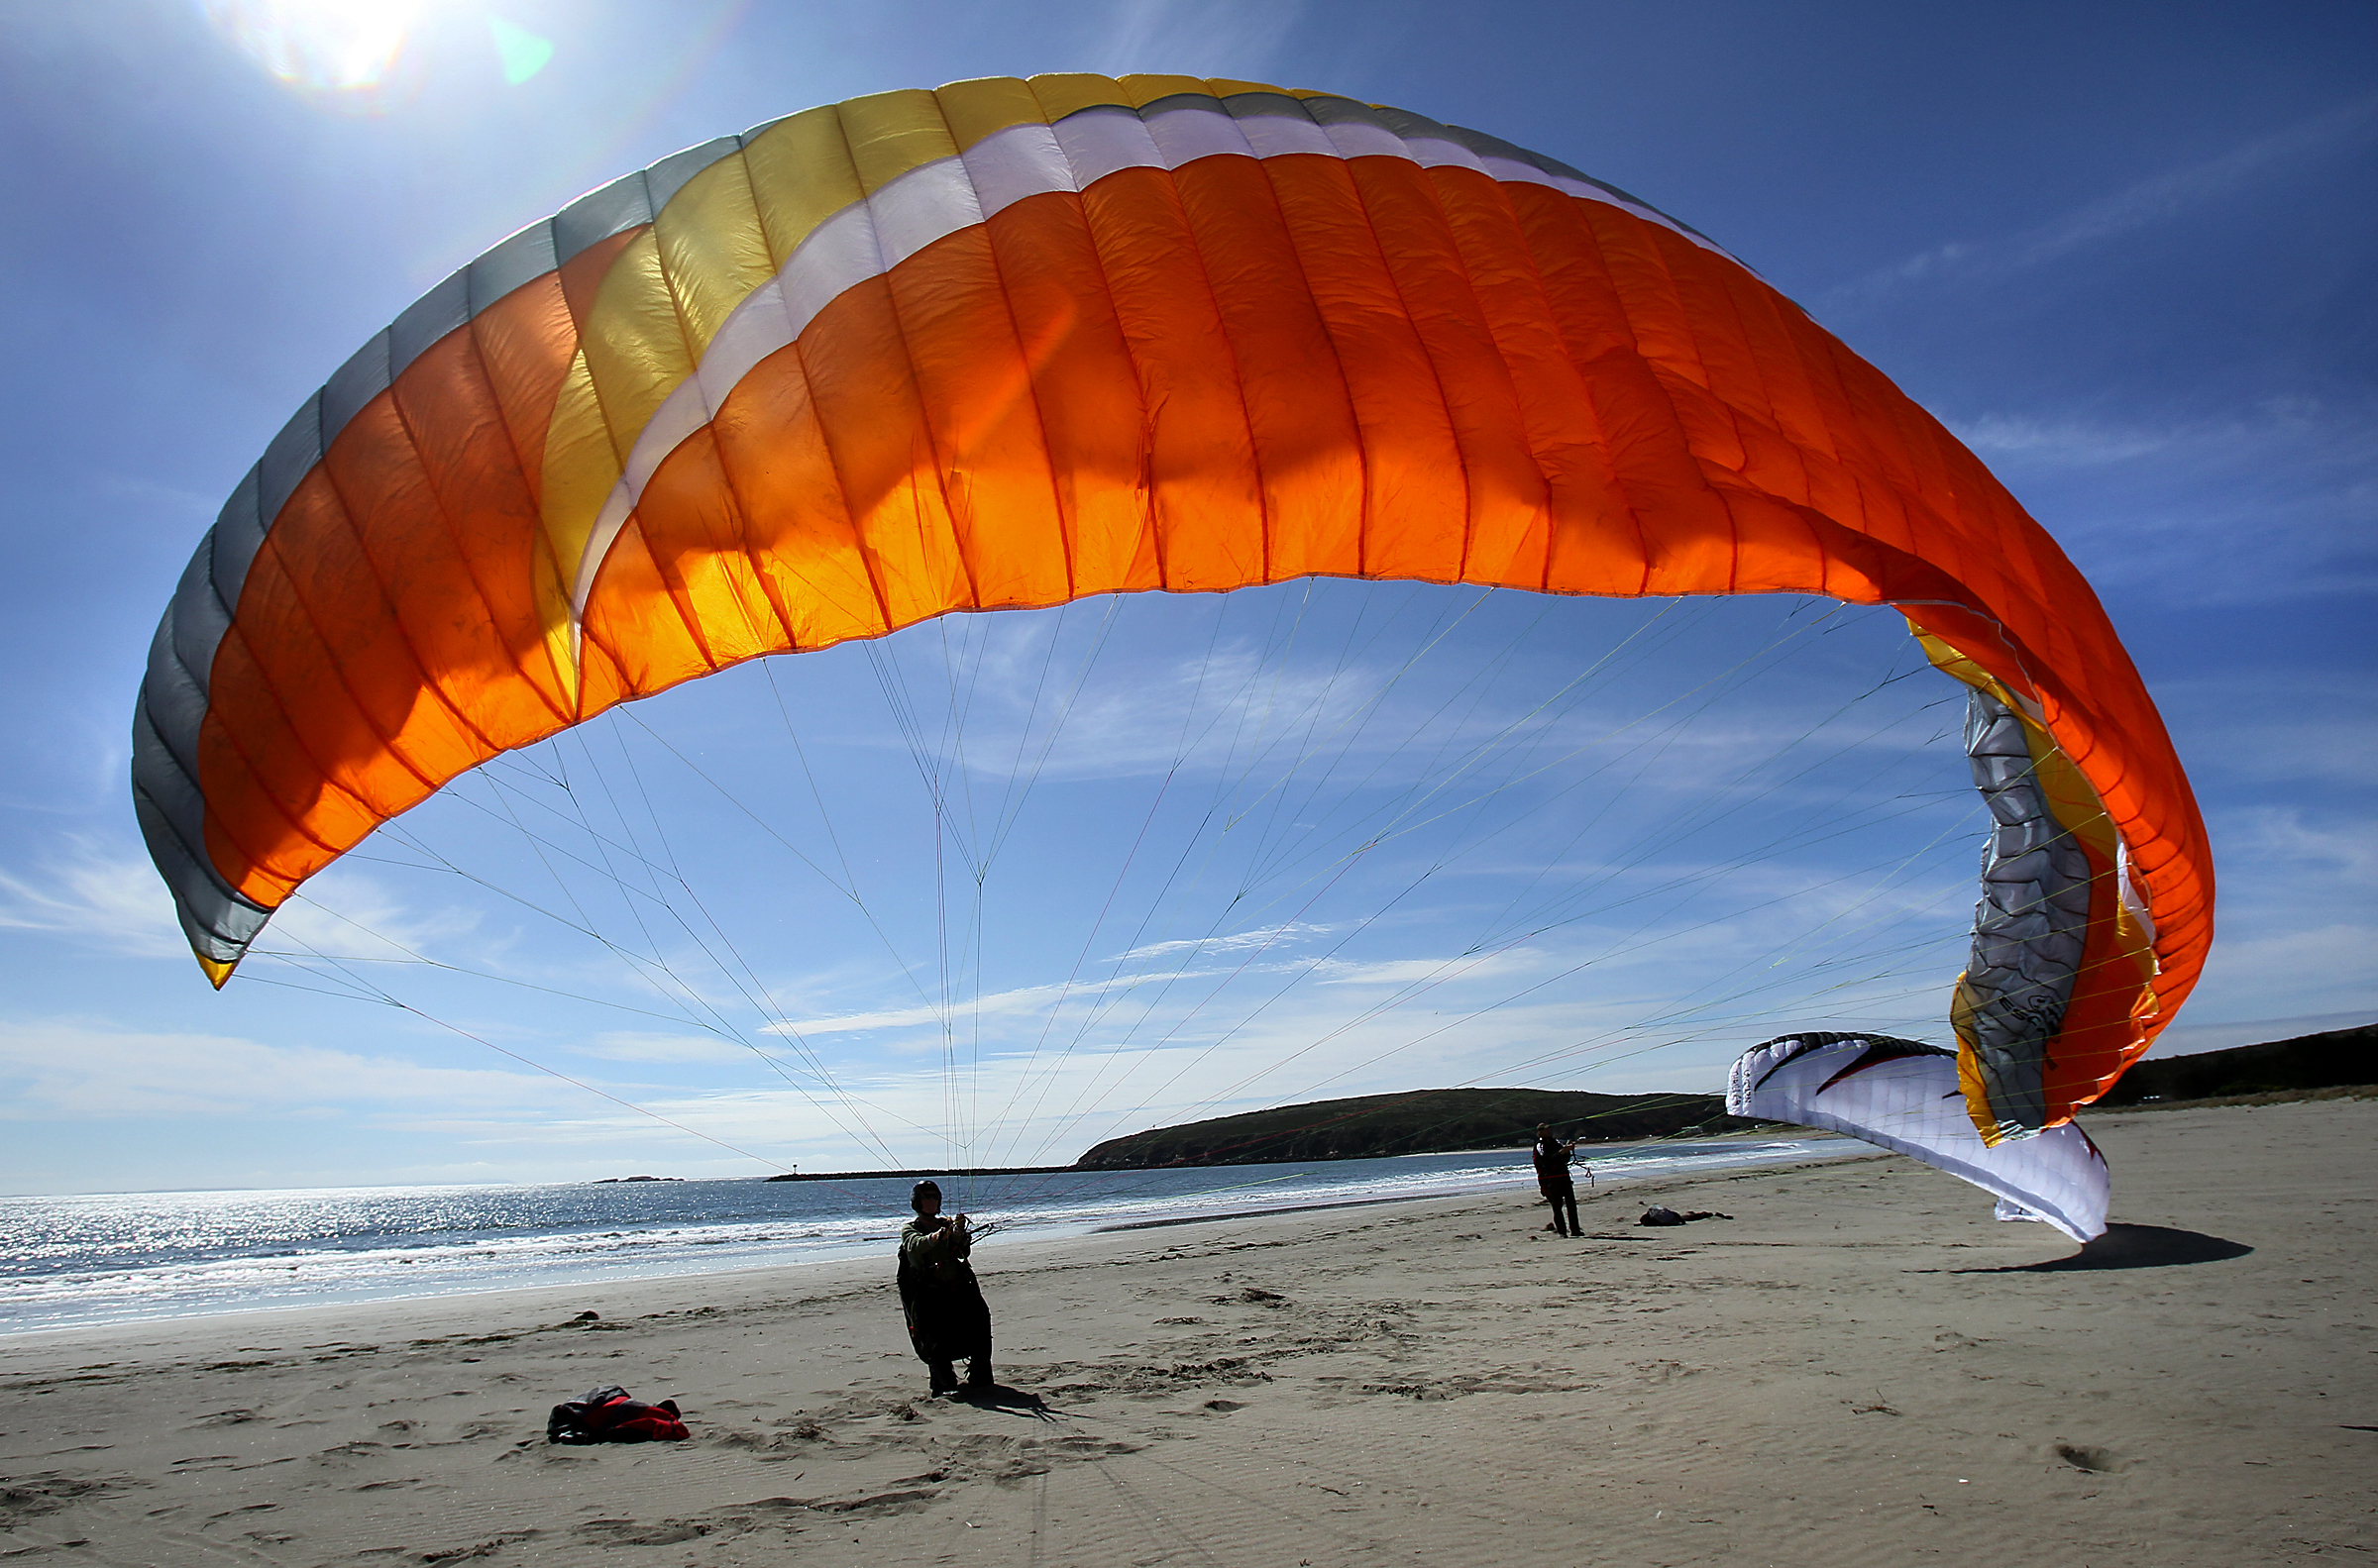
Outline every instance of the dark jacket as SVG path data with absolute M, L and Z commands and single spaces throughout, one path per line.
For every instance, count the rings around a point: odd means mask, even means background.
M 902 1230 L 898 1282 L 907 1326 L 917 1355 L 929 1365 L 991 1355 L 990 1314 L 969 1262 L 971 1236 L 945 1220 L 928 1225 L 920 1218 L 910 1221 Z

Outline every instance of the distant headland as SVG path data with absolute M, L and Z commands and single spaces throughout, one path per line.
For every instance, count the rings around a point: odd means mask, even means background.
M 1591 1142 L 1630 1141 L 1693 1131 L 1716 1133 L 1764 1124 L 1727 1115 L 1722 1095 L 1682 1094 L 1612 1095 L 1521 1089 L 1453 1089 L 1324 1100 L 1153 1129 L 1102 1142 L 1077 1160 L 1075 1170 L 1109 1170 L 1362 1158 L 1524 1147 L 1539 1123 L 1550 1123 L 1560 1135 Z
M 2116 1110 L 2248 1098 L 2297 1098 L 2321 1092 L 2346 1093 L 2378 1084 L 2378 1022 L 2265 1043 L 2137 1062 L 2091 1110 Z
M 1727 1115 L 1721 1095 L 1673 1093 L 1625 1096 L 1524 1089 L 1451 1089 L 1321 1100 L 1146 1130 L 1098 1143 L 1070 1166 L 987 1167 L 779 1174 L 766 1182 L 906 1180 L 1338 1160 L 1525 1147 L 1539 1122 L 1585 1142 L 1626 1142 L 1692 1134 L 1714 1135 L 1773 1124 Z M 2095 1109 L 2112 1110 L 2194 1102 L 2206 1097 L 2299 1098 L 2352 1093 L 2378 1079 L 2378 1023 L 2271 1043 L 2137 1063 Z

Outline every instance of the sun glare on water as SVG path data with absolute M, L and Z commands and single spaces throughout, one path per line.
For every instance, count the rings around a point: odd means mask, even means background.
M 323 106 L 365 113 L 378 112 L 419 77 L 424 30 L 440 15 L 455 10 L 449 0 L 200 0 L 211 23 L 279 82 Z M 505 82 L 517 85 L 537 73 L 553 54 L 552 43 L 491 13 L 481 19 L 480 36 L 492 51 Z

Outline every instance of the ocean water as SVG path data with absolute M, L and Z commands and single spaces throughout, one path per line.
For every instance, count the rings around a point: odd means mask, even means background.
M 195 1192 L 0 1199 L 0 1333 L 253 1309 L 425 1298 L 484 1291 L 723 1272 L 888 1252 L 908 1209 L 908 1178 L 772 1183 L 756 1180 Z M 1289 1164 L 942 1179 L 948 1207 L 992 1224 L 977 1256 L 992 1267 L 1001 1241 L 1256 1212 L 1533 1187 L 1528 1155 L 1523 1149 Z M 1701 1170 L 1807 1160 L 1866 1148 L 1836 1137 L 1592 1146 L 1579 1162 L 1599 1186 Z

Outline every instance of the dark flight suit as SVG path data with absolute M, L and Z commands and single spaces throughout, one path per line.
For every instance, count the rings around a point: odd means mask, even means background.
M 947 1220 L 911 1219 L 902 1230 L 898 1282 L 907 1327 L 917 1355 L 927 1364 L 932 1393 L 946 1393 L 959 1388 L 953 1365 L 959 1357 L 970 1360 L 968 1384 L 983 1389 L 992 1385 L 990 1315 L 969 1261 L 971 1235 Z
M 1547 1137 L 1537 1140 L 1531 1151 L 1541 1192 L 1552 1206 L 1555 1229 L 1564 1237 L 1582 1235 L 1570 1170 L 1571 1148 L 1559 1140 Z

